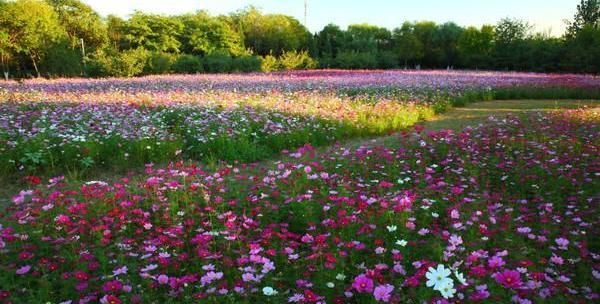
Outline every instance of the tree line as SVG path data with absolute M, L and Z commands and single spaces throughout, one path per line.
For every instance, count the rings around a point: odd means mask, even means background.
M 295 18 L 280 14 L 264 14 L 253 6 L 227 15 L 214 16 L 205 11 L 181 15 L 169 16 L 136 12 L 126 19 L 111 15 L 104 19 L 89 6 L 77 0 L 0 0 L 0 61 L 5 77 L 135 76 L 147 74 L 178 73 L 268 71 L 319 68 L 368 69 L 411 68 L 442 68 L 595 73 L 600 72 L 600 0 L 581 0 L 576 13 L 562 38 L 534 32 L 529 24 L 521 20 L 506 18 L 493 25 L 478 27 L 462 27 L 452 22 L 437 24 L 429 21 L 405 22 L 393 30 L 368 24 L 353 24 L 344 29 L 331 23 L 317 33 L 312 33 Z

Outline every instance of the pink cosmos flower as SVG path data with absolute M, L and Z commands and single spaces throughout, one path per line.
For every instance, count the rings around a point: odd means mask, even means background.
M 162 274 L 157 277 L 157 280 L 160 285 L 161 284 L 167 284 L 169 281 L 169 277 L 166 275 Z
M 373 291 L 374 283 L 372 279 L 363 274 L 361 274 L 355 278 L 352 287 L 361 293 L 369 293 Z
M 560 248 L 564 250 L 565 249 L 566 249 L 569 243 L 570 242 L 566 239 L 561 237 L 562 238 L 559 238 L 555 239 L 555 241 L 559 247 Z
M 379 301 L 386 302 L 386 303 L 390 301 L 392 291 L 395 290 L 393 286 L 389 284 L 384 284 L 386 285 L 380 285 L 375 288 L 373 294 L 376 300 Z
M 504 270 L 503 272 L 497 273 L 494 275 L 494 279 L 500 284 L 506 288 L 511 288 L 515 289 L 521 286 L 522 282 L 521 279 L 520 274 L 518 271 L 514 270 Z
M 23 266 L 17 269 L 16 272 L 17 275 L 23 275 L 29 272 L 31 268 L 31 266 L 30 265 L 27 265 Z

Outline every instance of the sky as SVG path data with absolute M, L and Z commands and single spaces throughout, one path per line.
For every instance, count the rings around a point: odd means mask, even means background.
M 513 17 L 527 21 L 534 26 L 534 30 L 557 36 L 565 31 L 565 21 L 573 18 L 579 0 L 384 0 L 308 0 L 307 27 L 313 32 L 317 32 L 330 22 L 345 28 L 350 24 L 367 23 L 392 29 L 399 26 L 405 21 L 416 21 L 429 20 L 439 23 L 453 21 L 462 26 L 480 26 L 484 24 L 493 24 L 505 17 Z M 82 0 L 104 16 L 111 14 L 125 17 L 137 10 L 149 13 L 174 14 L 188 13 L 200 10 L 206 10 L 215 15 L 227 14 L 252 4 L 266 13 L 279 13 L 293 16 L 304 23 L 304 0 Z

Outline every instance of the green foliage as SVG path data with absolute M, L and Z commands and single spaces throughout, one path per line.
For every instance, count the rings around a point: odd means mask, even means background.
M 493 26 L 485 25 L 478 29 L 474 27 L 469 27 L 464 30 L 458 41 L 457 47 L 461 61 L 463 67 L 486 68 L 490 66 L 490 62 L 492 57 L 492 53 L 494 49 L 494 43 L 495 35 Z
M 143 73 L 146 74 L 165 74 L 170 72 L 173 64 L 178 56 L 172 54 L 161 52 L 151 52 L 149 56 L 147 63 L 144 68 Z
M 241 35 L 233 29 L 227 21 L 222 18 L 214 17 L 203 11 L 201 11 L 193 15 L 184 15 L 179 17 L 184 27 L 180 39 L 182 46 L 181 50 L 186 53 L 202 55 L 209 54 L 216 52 L 220 52 L 235 56 L 244 55 L 246 52 Z
M 58 16 L 61 24 L 69 38 L 71 47 L 80 46 L 80 40 L 83 40 L 87 51 L 92 52 L 98 48 L 103 46 L 108 40 L 107 32 L 107 28 L 98 14 L 90 6 L 85 4 L 78 0 L 48 0 L 47 2 L 52 5 Z
M 142 48 L 139 48 L 120 52 L 111 49 L 101 50 L 95 53 L 86 61 L 87 65 L 87 74 L 93 77 L 115 76 L 128 77 L 141 75 L 148 63 L 150 56 L 150 52 Z
M 579 30 L 575 36 L 567 42 L 567 49 L 565 59 L 562 63 L 564 68 L 568 70 L 590 73 L 600 73 L 600 28 L 589 25 Z
M 204 71 L 204 69 L 201 60 L 197 56 L 184 54 L 178 57 L 175 61 L 172 66 L 172 70 L 176 73 L 187 74 L 191 74 L 200 72 Z
M 390 69 L 397 68 L 398 66 L 398 57 L 396 53 L 392 51 L 380 51 L 377 55 L 377 67 L 381 69 Z
M 404 67 L 407 68 L 409 62 L 418 61 L 422 59 L 424 55 L 422 42 L 418 38 L 414 33 L 414 28 L 412 24 L 406 21 L 401 28 L 395 29 L 393 33 L 394 47 L 398 55 L 400 61 L 404 63 Z
M 261 64 L 261 71 L 266 72 L 270 72 L 277 71 L 281 69 L 280 63 L 275 56 L 271 55 L 267 55 L 263 57 Z
M 317 62 L 305 51 L 298 52 L 294 51 L 289 51 L 282 54 L 279 59 L 280 64 L 283 69 L 288 70 L 293 70 L 312 69 L 317 66 Z
M 46 51 L 44 58 L 41 62 L 41 69 L 43 74 L 50 76 L 71 77 L 79 76 L 83 73 L 82 62 L 82 57 L 79 50 L 71 48 L 69 41 L 66 39 L 58 43 L 52 44 Z
M 378 64 L 377 58 L 374 53 L 366 52 L 361 53 L 354 51 L 345 51 L 340 53 L 336 59 L 336 67 L 347 69 L 372 69 L 376 68 Z
M 297 50 L 307 50 L 310 44 L 311 34 L 299 21 L 289 16 L 276 14 L 262 14 L 257 8 L 251 7 L 231 16 L 231 23 L 235 25 L 238 32 L 242 33 L 245 45 L 257 54 L 263 56 L 271 54 L 278 56 L 282 54 L 286 51 Z
M 141 75 L 147 63 L 149 56 L 149 52 L 142 48 L 136 48 L 138 49 L 127 50 L 120 53 L 118 59 L 114 63 L 114 67 L 113 74 L 117 76 L 128 77 Z
M 247 55 L 248 56 L 243 56 L 235 58 L 234 57 L 233 64 L 233 70 L 239 72 L 253 72 L 260 71 L 262 62 L 260 57 Z
M 126 49 L 132 49 L 143 48 L 150 51 L 169 52 L 179 52 L 181 42 L 177 39 L 183 30 L 183 23 L 176 18 L 152 14 L 145 14 L 140 12 L 136 12 L 120 27 L 123 32 L 121 38 Z
M 574 20 L 569 24 L 568 31 L 568 36 L 575 36 L 582 30 L 586 27 L 600 28 L 600 0 L 581 0 L 580 4 L 577 7 L 577 11 L 574 17 Z
M 54 11 L 52 7 L 45 2 L 40 0 L 17 0 L 17 1 L 3 3 L 0 12 L 0 28 L 3 29 L 2 39 L 6 46 L 2 47 L 3 53 L 12 54 L 21 54 L 30 60 L 38 76 L 40 76 L 38 63 L 43 57 L 48 46 L 60 40 L 65 35 L 65 31 L 61 26 L 57 15 Z
M 204 70 L 208 72 L 215 73 L 224 73 L 231 72 L 233 68 L 233 60 L 231 56 L 225 53 L 221 52 L 216 52 L 205 56 L 202 61 L 204 66 Z

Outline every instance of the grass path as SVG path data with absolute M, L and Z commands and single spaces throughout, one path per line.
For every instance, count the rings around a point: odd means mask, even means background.
M 600 111 L 600 101 L 584 100 L 586 101 L 568 100 L 498 100 L 473 103 L 461 108 L 454 108 L 446 113 L 439 115 L 432 120 L 423 123 L 425 127 L 432 130 L 447 129 L 460 130 L 469 125 L 476 125 L 484 121 L 490 116 L 523 115 L 529 112 L 548 111 L 560 109 L 570 109 L 584 107 L 593 107 Z M 363 139 L 352 140 L 337 144 L 333 146 L 328 146 L 317 149 L 318 153 L 326 153 L 329 149 L 350 148 L 356 148 L 360 146 L 393 145 L 396 141 L 396 135 L 390 135 L 367 140 Z M 8 181 L 0 177 L 0 206 L 4 205 L 10 201 L 10 198 L 20 190 L 20 186 L 12 181 Z M 96 179 L 106 181 L 113 180 L 125 175 L 108 172 L 104 172 L 85 179 L 90 180 Z M 279 156 L 272 159 L 259 162 L 259 166 L 267 166 L 277 161 L 284 160 L 286 157 Z
M 496 100 L 492 101 L 478 102 L 458 108 L 452 108 L 448 112 L 439 115 L 430 120 L 423 123 L 426 129 L 434 130 L 449 129 L 459 131 L 468 126 L 474 126 L 484 122 L 489 116 L 503 117 L 510 115 L 525 115 L 532 112 L 545 112 L 563 109 L 574 109 L 584 107 L 592 107 L 600 111 L 600 101 L 594 100 Z M 367 140 L 362 139 L 349 141 L 343 144 L 344 147 L 348 147 L 355 148 L 361 146 L 389 145 L 395 142 L 396 135 L 390 135 Z

